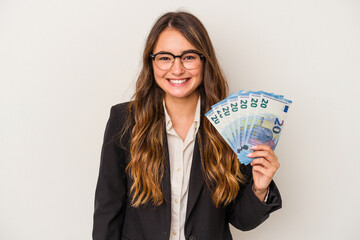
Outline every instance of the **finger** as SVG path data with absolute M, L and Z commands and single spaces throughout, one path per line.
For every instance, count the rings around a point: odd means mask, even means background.
M 255 166 L 259 167 L 259 166 L 263 168 L 267 171 L 270 171 L 270 174 L 274 175 L 278 168 L 266 160 L 262 158 L 256 158 L 258 159 L 254 159 L 251 163 L 251 166 L 255 167 Z
M 256 172 L 258 172 L 270 179 L 272 179 L 276 171 L 274 168 L 265 168 L 260 165 L 255 165 L 252 170 Z
M 262 157 L 268 160 L 276 158 L 275 154 L 272 154 L 272 153 L 268 151 L 259 150 L 248 154 L 247 157 L 253 158 L 257 158 Z
M 262 157 L 269 161 L 270 162 L 278 168 L 280 167 L 280 164 L 276 155 L 270 147 L 266 145 L 260 145 L 251 148 L 255 150 L 254 152 L 251 153 L 246 156 L 252 158 L 257 158 Z M 254 149 L 259 149 L 258 151 Z M 264 149 L 262 150 L 260 150 L 260 149 Z
M 248 154 L 247 157 L 252 158 L 263 158 L 270 162 L 272 164 L 276 166 L 278 165 L 278 160 L 275 154 L 272 153 L 267 151 L 262 151 L 258 150 L 260 151 L 255 151 L 251 153 Z
M 251 163 L 252 166 L 259 165 L 265 168 L 269 168 L 273 166 L 272 165 L 270 162 L 263 158 L 255 158 Z
M 266 145 L 257 145 L 252 147 L 251 148 L 251 149 L 256 151 L 259 150 L 273 152 L 272 148 L 270 146 Z
M 250 148 L 255 152 L 260 151 L 265 151 L 270 153 L 271 155 L 276 156 L 274 152 L 270 146 L 266 145 L 257 145 Z

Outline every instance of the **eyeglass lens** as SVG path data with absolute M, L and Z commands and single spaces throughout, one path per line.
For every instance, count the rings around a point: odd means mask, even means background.
M 198 68 L 201 62 L 200 56 L 198 54 L 194 53 L 187 53 L 182 56 L 180 60 L 184 68 L 188 69 L 189 70 Z M 154 59 L 156 66 L 163 70 L 167 70 L 171 68 L 175 61 L 175 57 L 170 54 L 163 53 L 165 54 L 160 54 L 156 55 L 155 59 Z

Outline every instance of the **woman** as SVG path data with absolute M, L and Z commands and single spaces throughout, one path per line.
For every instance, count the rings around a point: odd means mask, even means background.
M 120 104 L 112 107 L 104 138 L 100 170 L 95 199 L 93 240 L 117 240 L 121 239 L 140 240 L 155 239 L 153 240 L 186 239 L 223 240 L 232 239 L 229 227 L 229 223 L 241 230 L 248 230 L 256 227 L 266 219 L 270 213 L 281 207 L 281 197 L 272 179 L 279 166 L 277 158 L 273 151 L 267 146 L 257 146 L 251 157 L 255 158 L 250 166 L 241 166 L 234 153 L 204 116 L 211 106 L 227 96 L 227 84 L 219 67 L 212 44 L 204 27 L 196 17 L 186 12 L 170 12 L 160 17 L 153 27 L 147 39 L 143 57 L 143 67 L 137 81 L 135 94 L 132 102 Z

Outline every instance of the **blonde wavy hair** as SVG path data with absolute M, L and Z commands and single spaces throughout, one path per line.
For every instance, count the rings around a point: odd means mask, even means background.
M 133 181 L 130 191 L 131 204 L 135 207 L 150 203 L 156 206 L 162 205 L 164 198 L 160 184 L 164 174 L 165 153 L 163 144 L 165 127 L 165 117 L 162 103 L 164 96 L 164 92 L 156 83 L 154 78 L 152 61 L 150 56 L 157 41 L 159 34 L 167 28 L 173 28 L 181 32 L 188 41 L 201 53 L 205 56 L 203 68 L 203 80 L 198 89 L 201 97 L 201 123 L 197 136 L 197 140 L 199 144 L 203 175 L 206 183 L 212 194 L 212 200 L 216 206 L 229 204 L 235 199 L 240 188 L 240 184 L 244 182 L 244 178 L 240 170 L 240 164 L 235 154 L 204 115 L 214 104 L 227 97 L 228 86 L 219 66 L 211 41 L 206 30 L 198 18 L 188 12 L 168 12 L 158 19 L 151 30 L 147 38 L 143 55 L 143 66 L 137 80 L 136 89 L 133 100 L 129 106 L 129 116 L 136 123 L 133 127 L 128 120 L 127 130 L 131 130 L 131 138 L 130 149 L 131 159 L 126 169 Z

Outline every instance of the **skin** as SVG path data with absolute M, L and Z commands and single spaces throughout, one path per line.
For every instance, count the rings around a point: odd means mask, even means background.
M 153 63 L 154 74 L 155 80 L 158 85 L 165 93 L 165 103 L 167 111 L 172 121 L 175 130 L 181 138 L 184 141 L 191 126 L 194 120 L 195 112 L 199 95 L 198 88 L 202 81 L 203 69 L 202 63 L 197 69 L 188 70 L 183 67 L 179 58 L 176 58 L 173 66 L 168 70 L 161 70 Z M 167 28 L 160 34 L 153 50 L 154 55 L 155 54 L 161 51 L 170 52 L 175 55 L 179 55 L 188 50 L 197 50 L 178 30 L 171 28 Z M 184 83 L 177 83 L 173 81 L 186 80 Z
M 252 153 L 248 154 L 248 157 L 255 159 L 251 162 L 253 178 L 254 186 L 253 190 L 256 196 L 263 202 L 267 192 L 268 187 L 272 180 L 275 173 L 280 166 L 280 164 L 277 157 L 273 151 L 269 146 L 265 145 L 258 145 L 251 148 L 255 151 Z
M 173 66 L 168 70 L 161 70 L 153 63 L 155 81 L 165 93 L 165 103 L 167 111 L 172 121 L 175 130 L 183 141 L 185 140 L 188 132 L 194 120 L 197 103 L 199 96 L 198 88 L 203 79 L 203 64 L 196 69 L 188 70 L 183 67 L 179 58 L 176 58 Z M 252 148 L 255 151 L 247 156 L 255 159 L 250 163 L 253 167 L 253 190 L 256 196 L 262 201 L 264 201 L 268 187 L 275 173 L 280 165 L 276 156 L 272 149 L 266 145 L 259 145 Z M 161 51 L 170 52 L 176 55 L 181 55 L 184 51 L 191 50 L 197 50 L 178 30 L 171 28 L 167 28 L 160 34 L 153 50 L 154 55 Z M 171 82 L 171 80 L 179 81 L 180 80 L 186 80 L 186 83 L 181 83 Z

